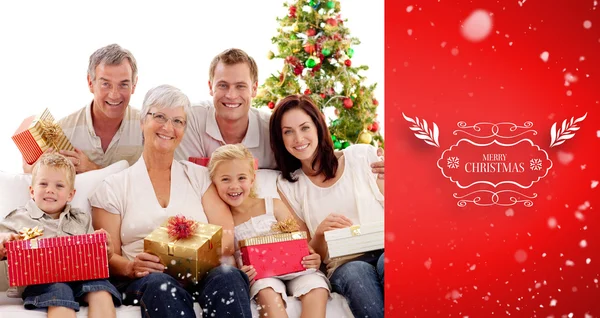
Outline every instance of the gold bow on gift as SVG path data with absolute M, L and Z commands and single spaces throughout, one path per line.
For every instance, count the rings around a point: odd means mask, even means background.
M 298 224 L 294 218 L 291 217 L 283 221 L 280 221 L 272 225 L 271 230 L 276 233 L 290 233 L 294 232 L 299 231 L 300 228 Z
M 51 145 L 55 150 L 58 150 L 57 144 L 61 135 L 61 129 L 59 125 L 49 120 L 40 120 L 41 131 L 41 137 L 45 140 L 47 144 Z
M 24 240 L 29 240 L 43 235 L 43 229 L 39 229 L 37 226 L 32 229 L 33 228 L 26 228 L 26 227 L 19 231 L 19 233 L 20 237 Z

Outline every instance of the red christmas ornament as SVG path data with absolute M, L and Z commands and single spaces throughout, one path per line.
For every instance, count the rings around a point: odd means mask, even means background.
M 311 93 L 310 89 L 307 88 L 304 92 L 305 95 L 310 95 Z
M 299 65 L 300 66 L 296 66 L 294 69 L 294 74 L 297 75 L 297 76 L 302 74 L 304 68 L 303 67 Z
M 310 36 L 308 37 L 316 35 L 316 30 L 312 28 L 308 29 L 306 32 L 307 36 Z
M 379 104 L 377 100 L 375 99 L 373 99 L 372 103 L 373 101 L 373 105 L 378 106 Z
M 373 132 L 377 132 L 379 130 L 379 126 L 378 122 L 374 122 L 368 126 L 367 129 Z
M 343 103 L 344 107 L 347 109 L 352 108 L 353 106 L 353 102 L 351 98 L 344 98 Z
M 312 68 L 313 74 L 316 72 L 318 72 L 321 68 L 322 63 L 317 64 L 315 67 Z
M 297 10 L 295 6 L 291 6 L 289 9 L 289 17 L 292 18 L 296 18 L 296 10 Z
M 311 54 L 315 52 L 315 45 L 311 43 L 307 43 L 303 46 L 306 53 Z
M 272 101 L 271 100 L 268 104 L 268 106 L 270 109 L 274 109 L 275 105 L 276 104 Z
M 320 93 L 320 97 L 323 99 L 325 99 L 326 95 L 324 93 Z
M 178 240 L 187 238 L 193 235 L 198 225 L 194 220 L 188 220 L 185 216 L 181 215 L 177 215 L 169 218 L 167 225 L 167 230 L 169 237 L 171 237 Z
M 351 65 L 351 61 L 352 60 L 349 59 L 345 60 L 344 64 L 348 67 L 352 66 Z
M 326 23 L 332 26 L 337 26 L 338 22 L 337 20 L 333 18 L 330 18 L 326 20 Z

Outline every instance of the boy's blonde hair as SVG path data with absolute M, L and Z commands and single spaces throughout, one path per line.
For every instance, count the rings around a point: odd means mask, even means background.
M 213 177 L 214 178 L 218 165 L 225 161 L 234 160 L 244 160 L 247 162 L 251 175 L 255 178 L 256 176 L 254 168 L 254 158 L 251 152 L 242 144 L 228 144 L 220 147 L 215 150 L 212 154 L 208 165 L 209 175 L 212 181 Z M 250 197 L 256 197 L 256 193 L 254 183 L 250 191 Z
M 67 182 L 73 190 L 74 184 L 76 171 L 73 163 L 69 159 L 62 155 L 57 153 L 48 153 L 41 156 L 35 164 L 32 171 L 32 186 L 35 182 L 37 173 L 40 167 L 43 166 L 49 167 L 60 170 L 64 172 L 66 176 Z

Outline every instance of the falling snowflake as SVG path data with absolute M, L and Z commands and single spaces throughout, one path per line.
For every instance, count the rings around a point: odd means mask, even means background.
M 538 171 L 542 169 L 542 163 L 541 159 L 535 158 L 530 160 L 530 169 L 534 171 Z
M 456 169 L 459 168 L 459 158 L 457 157 L 449 157 L 447 160 L 447 164 L 448 168 L 452 169 Z

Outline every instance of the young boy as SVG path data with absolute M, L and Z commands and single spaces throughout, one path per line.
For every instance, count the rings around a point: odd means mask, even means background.
M 5 219 L 0 222 L 0 259 L 5 258 L 6 252 L 4 245 L 6 241 L 20 239 L 19 232 L 22 228 L 36 228 L 43 230 L 43 238 L 93 233 L 90 215 L 68 205 L 75 193 L 74 185 L 75 173 L 75 168 L 71 161 L 59 154 L 50 153 L 42 155 L 35 165 L 32 172 L 32 183 L 30 190 L 31 200 L 24 206 L 18 208 L 7 215 Z M 22 295 L 25 309 L 48 308 L 48 317 L 76 317 L 75 311 L 79 311 L 80 303 L 89 303 L 89 317 L 96 317 L 101 318 L 116 317 L 115 305 L 119 306 L 121 302 L 120 294 L 113 285 L 106 280 L 91 280 L 62 283 L 43 284 L 27 286 Z M 107 236 L 107 251 L 109 260 L 112 255 L 110 240 Z

